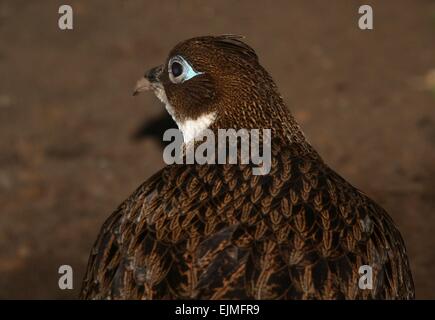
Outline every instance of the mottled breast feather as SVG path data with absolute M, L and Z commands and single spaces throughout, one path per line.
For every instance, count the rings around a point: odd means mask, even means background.
M 383 209 L 329 168 L 317 157 L 295 144 L 286 145 L 274 144 L 272 151 L 272 170 L 267 176 L 253 176 L 250 165 L 172 165 L 164 168 L 139 187 L 106 221 L 93 248 L 81 292 L 81 298 L 88 299 L 410 299 L 414 297 L 414 289 L 404 244 L 393 222 Z M 374 278 L 372 291 L 358 288 L 359 268 L 362 264 L 373 267 Z

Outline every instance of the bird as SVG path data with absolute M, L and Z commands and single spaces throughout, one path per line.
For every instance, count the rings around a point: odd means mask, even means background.
M 151 91 L 160 99 L 182 133 L 185 147 L 206 129 L 215 132 L 220 129 L 271 129 L 271 169 L 267 174 L 254 175 L 252 164 L 167 164 L 142 184 L 110 215 L 101 228 L 90 255 L 80 294 L 80 299 L 204 299 L 313 300 L 358 299 L 415 299 L 415 292 L 405 244 L 399 231 L 392 219 L 382 207 L 331 169 L 308 141 L 279 92 L 271 76 L 261 65 L 257 53 L 240 36 L 233 35 L 197 36 L 179 43 L 170 51 L 165 63 L 151 69 L 138 82 L 134 92 Z

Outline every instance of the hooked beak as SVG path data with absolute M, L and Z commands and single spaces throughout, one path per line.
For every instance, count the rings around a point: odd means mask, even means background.
M 153 88 L 155 84 L 159 84 L 160 82 L 159 78 L 163 70 L 163 66 L 161 65 L 162 66 L 155 67 L 151 69 L 145 73 L 144 77 L 138 80 L 134 89 L 133 96 L 135 96 L 144 91 L 147 91 Z

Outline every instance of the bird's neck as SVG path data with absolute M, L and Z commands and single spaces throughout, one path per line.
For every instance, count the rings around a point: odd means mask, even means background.
M 225 129 L 235 129 L 236 131 L 242 129 L 251 130 L 256 129 L 260 130 L 269 129 L 271 133 L 271 139 L 274 141 L 280 141 L 284 145 L 291 145 L 296 144 L 310 153 L 317 155 L 316 151 L 312 147 L 307 140 L 299 125 L 285 104 L 280 96 L 278 94 L 266 97 L 257 97 L 257 101 L 243 100 L 239 103 L 229 100 L 225 103 L 231 104 L 230 112 L 225 113 L 218 110 L 214 120 L 209 126 L 212 130 Z

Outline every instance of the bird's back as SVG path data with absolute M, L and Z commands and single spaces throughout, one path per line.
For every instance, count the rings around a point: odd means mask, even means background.
M 330 169 L 318 157 L 295 145 L 272 149 L 272 168 L 270 174 L 254 176 L 250 165 L 177 165 L 167 166 L 148 180 L 110 216 L 103 226 L 92 252 L 80 298 L 113 299 L 361 299 L 408 299 L 414 297 L 414 288 L 403 241 L 391 219 L 384 210 Z M 359 267 L 369 265 L 373 272 L 373 289 L 359 289 Z

